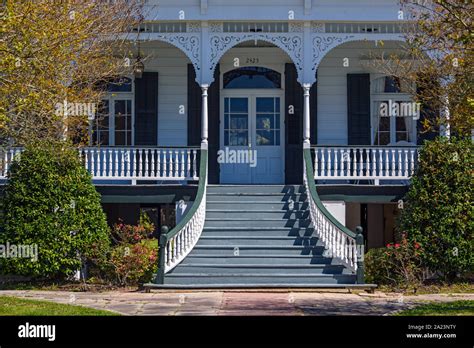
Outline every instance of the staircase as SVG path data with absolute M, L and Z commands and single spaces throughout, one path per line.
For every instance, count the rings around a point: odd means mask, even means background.
M 324 255 L 324 246 L 319 238 L 315 235 L 313 227 L 310 223 L 307 199 L 303 186 L 282 185 L 278 186 L 224 186 L 208 185 L 207 192 L 206 217 L 203 231 L 196 245 L 185 259 L 164 277 L 164 287 L 208 288 L 251 287 L 335 287 L 356 284 L 356 274 L 338 260 Z

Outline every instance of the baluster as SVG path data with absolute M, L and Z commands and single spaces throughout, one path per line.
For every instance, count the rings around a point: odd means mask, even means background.
M 138 177 L 143 177 L 143 149 L 138 149 L 139 157 L 138 173 Z
M 159 179 L 160 178 L 162 177 L 161 164 L 161 151 L 159 150 L 157 150 L 157 168 L 156 175 Z
M 351 149 L 352 153 L 352 176 L 355 177 L 357 176 L 357 149 L 355 148 L 353 148 Z
M 95 168 L 95 150 L 93 149 L 91 149 L 91 173 L 93 177 L 96 177 Z
M 339 151 L 338 153 L 337 149 L 334 149 L 334 169 L 333 176 L 336 177 L 337 177 L 339 172 L 338 171 L 338 164 L 339 160 L 338 155 Z
M 362 177 L 363 175 L 363 154 L 362 156 L 363 149 L 359 148 L 358 150 L 359 156 L 359 160 L 358 173 L 359 177 Z
M 168 177 L 173 177 L 173 159 L 172 152 L 173 151 L 169 150 L 169 170 Z
M 410 178 L 414 173 L 415 165 L 414 154 L 416 150 L 412 149 L 410 150 L 411 156 L 411 158 L 410 163 L 411 161 L 410 170 Z
M 396 168 L 395 155 L 395 150 L 393 149 L 391 149 L 392 161 L 391 160 L 392 165 L 391 176 L 395 176 L 396 175 L 395 172 Z
M 184 172 L 185 170 L 185 165 L 184 156 L 185 152 L 184 150 L 180 150 L 181 154 L 181 158 L 180 175 L 181 178 L 185 178 Z
M 319 177 L 319 149 L 317 148 L 314 149 L 315 156 L 314 165 L 315 163 L 314 170 L 314 177 L 317 178 Z
M 163 168 L 162 177 L 164 178 L 168 177 L 167 168 L 167 152 L 165 149 L 163 152 Z
M 155 172 L 155 159 L 156 149 L 150 149 L 151 157 L 151 177 L 156 177 Z
M 325 175 L 325 156 L 326 148 L 322 148 L 321 151 L 321 176 L 324 177 Z
M 404 177 L 408 178 L 408 151 L 406 148 L 404 151 Z
M 188 148 L 187 150 L 187 154 L 186 165 L 187 163 L 186 172 L 186 178 L 188 179 L 190 178 L 191 170 L 191 158 L 190 156 L 191 152 Z
M 108 157 L 108 176 L 111 177 L 112 175 L 112 170 L 113 154 L 113 150 L 109 150 L 111 149 L 107 150 L 109 156 Z
M 193 178 L 196 178 L 197 176 L 197 150 L 193 150 Z
M 372 175 L 375 179 L 376 175 L 376 156 L 375 149 L 371 149 L 372 159 Z
M 383 149 L 383 150 L 385 153 L 385 176 L 388 177 L 389 177 L 390 164 L 388 155 L 388 151 L 389 153 L 388 149 Z
M 402 160 L 401 149 L 398 149 L 398 176 L 401 177 L 402 177 Z
M 174 176 L 176 179 L 179 175 L 179 165 L 180 167 L 179 159 L 179 155 L 178 151 L 175 150 L 175 161 L 174 172 Z
M 104 149 L 99 152 L 99 156 L 98 161 L 99 161 L 102 175 L 100 176 L 105 177 L 107 176 L 106 171 L 107 153 L 107 149 Z
M 124 153 L 123 149 L 120 149 L 121 158 L 120 175 L 122 177 L 124 177 L 124 173 L 125 169 L 124 168 L 125 166 Z
M 144 172 L 144 177 L 149 177 L 149 149 L 144 149 L 144 162 L 145 167 Z
M 345 154 L 345 153 L 344 149 L 340 149 L 341 162 L 340 167 L 340 174 L 339 176 L 343 177 L 344 175 L 345 157 L 346 159 Z
M 114 176 L 117 177 L 118 175 L 118 151 L 117 149 L 113 149 L 113 153 L 115 154 L 114 167 Z
M 377 149 L 379 156 L 378 170 L 377 175 L 378 177 L 382 177 L 383 175 L 383 164 L 382 149 L 379 148 Z
M 332 170 L 331 161 L 332 153 L 331 148 L 328 148 L 327 151 L 328 155 L 327 160 L 327 176 L 330 177 L 332 176 Z
M 89 158 L 89 151 L 88 149 L 84 149 L 84 160 L 86 171 L 87 169 L 90 173 Z

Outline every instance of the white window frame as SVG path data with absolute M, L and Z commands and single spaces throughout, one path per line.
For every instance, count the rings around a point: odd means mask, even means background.
M 109 105 L 109 144 L 105 146 L 116 146 L 115 143 L 115 101 L 120 100 L 131 100 L 131 144 L 127 145 L 119 145 L 125 147 L 130 147 L 135 146 L 135 102 L 134 104 L 135 96 L 135 87 L 134 78 L 129 76 L 125 77 L 131 78 L 132 92 L 107 92 L 105 96 L 100 100 L 108 101 Z M 96 120 L 94 119 L 90 128 L 93 131 L 95 131 L 96 125 L 95 127 Z M 93 137 L 91 133 L 90 140 L 92 146 Z
M 379 111 L 377 106 L 380 102 L 392 100 L 392 102 L 413 102 L 412 96 L 408 93 L 376 93 L 371 91 L 371 144 L 374 145 L 379 146 L 378 144 L 375 144 L 376 134 L 375 132 L 378 128 L 379 124 L 375 124 L 374 120 L 377 119 L 377 123 L 380 119 L 373 116 L 378 115 Z M 380 146 L 388 146 L 392 145 L 396 143 L 396 117 L 390 117 L 390 140 L 389 144 Z M 410 139 L 416 139 L 417 133 L 417 123 L 415 119 L 411 118 L 411 122 L 413 122 L 412 133 Z M 386 75 L 375 75 L 377 76 L 371 80 L 373 81 L 377 79 L 386 77 Z M 415 144 L 417 140 L 410 142 Z

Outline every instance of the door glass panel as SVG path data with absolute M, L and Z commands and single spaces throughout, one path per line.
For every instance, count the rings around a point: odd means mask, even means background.
M 280 144 L 280 118 L 279 109 L 280 103 L 279 98 L 256 98 L 256 113 L 257 111 L 255 128 L 256 138 L 256 144 L 259 146 L 274 146 Z
M 225 98 L 224 107 L 225 110 L 224 115 L 224 146 L 248 146 L 249 127 L 248 98 Z
M 121 146 L 125 145 L 131 145 L 131 100 L 115 100 L 114 104 L 115 128 L 115 145 Z

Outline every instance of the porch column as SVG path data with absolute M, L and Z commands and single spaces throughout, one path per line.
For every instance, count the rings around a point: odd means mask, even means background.
M 201 145 L 203 145 L 207 146 L 208 142 L 208 91 L 209 85 L 201 85 L 202 93 L 202 110 L 201 129 L 202 127 L 201 138 L 202 138 Z
M 309 146 L 310 144 L 310 93 L 311 85 L 309 84 L 303 84 L 304 94 L 304 101 L 303 122 L 303 142 L 304 146 Z

